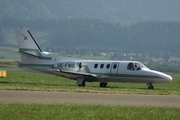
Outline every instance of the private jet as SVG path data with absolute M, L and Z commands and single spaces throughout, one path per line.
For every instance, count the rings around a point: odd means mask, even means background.
M 76 80 L 77 85 L 83 87 L 84 87 L 86 82 L 99 82 L 100 87 L 106 87 L 108 82 L 120 82 L 141 83 L 145 83 L 148 85 L 148 89 L 154 89 L 154 88 L 153 84 L 158 83 L 163 83 L 172 81 L 172 77 L 171 76 L 161 72 L 149 69 L 145 65 L 140 62 L 136 61 L 125 61 L 103 60 L 87 60 L 76 58 L 72 58 L 56 56 L 53 56 L 52 53 L 43 51 L 42 50 L 28 29 L 23 27 L 20 27 L 15 29 L 18 45 L 19 48 L 18 52 L 20 53 L 22 66 L 24 71 L 32 72 L 36 72 L 51 74 L 68 78 L 74 80 Z

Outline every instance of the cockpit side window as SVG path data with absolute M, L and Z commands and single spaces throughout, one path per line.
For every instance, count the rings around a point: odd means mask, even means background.
M 137 63 L 135 63 L 135 69 L 137 70 L 141 70 L 141 68 L 139 64 Z
M 133 63 L 131 62 L 130 62 L 127 67 L 128 70 L 135 70 L 134 67 Z

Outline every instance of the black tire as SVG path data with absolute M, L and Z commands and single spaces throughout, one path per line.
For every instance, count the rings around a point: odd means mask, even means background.
M 100 87 L 105 88 L 107 85 L 107 83 L 101 82 L 100 85 Z
M 149 85 L 148 88 L 148 89 L 153 90 L 154 88 L 154 86 L 153 85 Z
M 85 81 L 83 81 L 82 84 L 78 84 L 79 87 L 85 87 Z

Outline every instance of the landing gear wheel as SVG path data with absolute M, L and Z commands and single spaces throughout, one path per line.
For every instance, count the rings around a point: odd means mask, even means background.
M 105 82 L 100 82 L 100 87 L 101 87 L 105 88 L 107 85 L 107 83 Z
M 80 84 L 77 85 L 80 87 L 85 87 L 85 81 L 84 81 Z
M 155 87 L 151 84 L 149 84 L 148 89 L 153 90 L 154 88 Z

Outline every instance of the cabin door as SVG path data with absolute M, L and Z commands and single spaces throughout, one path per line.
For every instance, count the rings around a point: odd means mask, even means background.
M 111 69 L 110 73 L 113 74 L 117 74 L 118 73 L 119 63 L 117 62 L 115 62 L 111 64 Z

